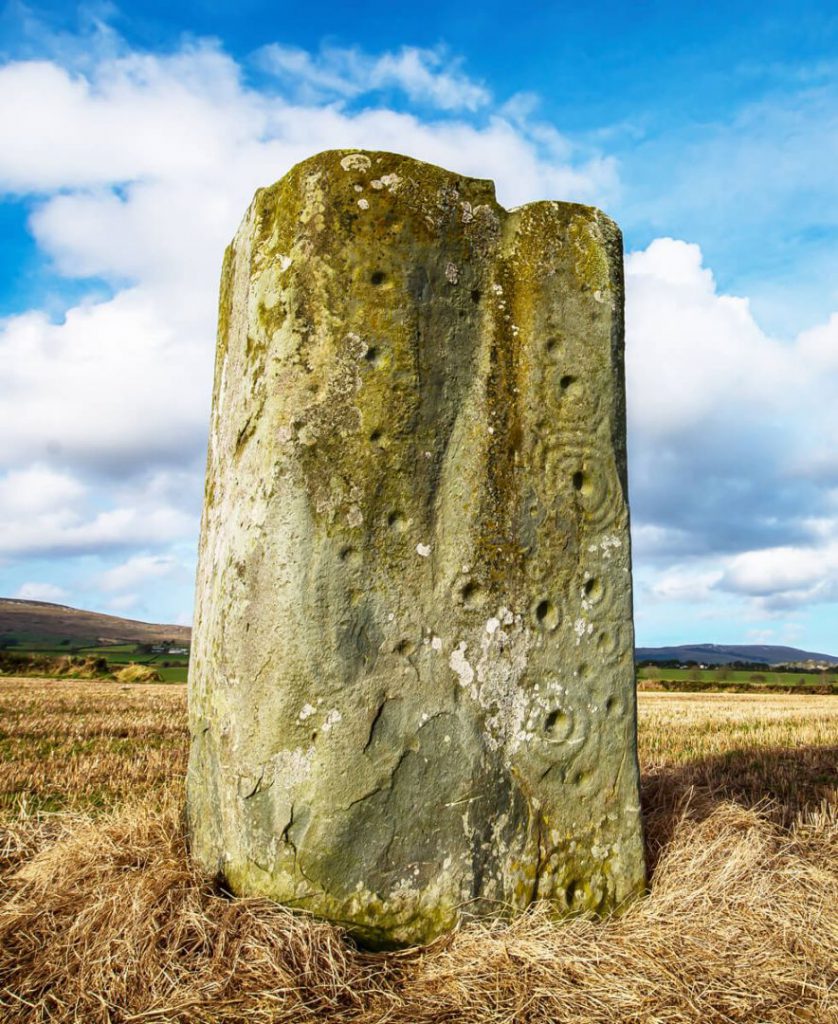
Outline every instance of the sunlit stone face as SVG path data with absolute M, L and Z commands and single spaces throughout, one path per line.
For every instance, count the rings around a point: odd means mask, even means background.
M 493 185 L 392 154 L 341 151 L 317 155 L 257 194 L 225 258 L 190 685 L 189 812 L 193 852 L 208 870 L 221 872 L 236 892 L 267 895 L 348 925 L 362 940 L 382 946 L 426 941 L 453 926 L 461 915 L 514 914 L 535 899 L 551 899 L 557 911 L 610 911 L 644 884 L 636 756 L 630 559 L 625 468 L 621 237 L 612 221 L 590 207 L 542 201 L 510 212 L 497 205 Z

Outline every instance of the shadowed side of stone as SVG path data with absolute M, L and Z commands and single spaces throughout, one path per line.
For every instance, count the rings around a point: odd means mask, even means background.
M 617 226 L 593 208 L 544 201 L 508 213 L 495 202 L 493 185 L 393 154 L 337 151 L 313 157 L 256 196 L 223 262 L 215 384 L 190 675 L 191 754 L 188 793 L 193 852 L 206 869 L 223 873 L 235 892 L 264 894 L 343 923 L 371 945 L 427 942 L 468 914 L 515 913 L 537 898 L 550 898 L 561 911 L 608 911 L 642 888 L 644 879 L 637 787 L 630 564 L 625 472 L 621 242 Z

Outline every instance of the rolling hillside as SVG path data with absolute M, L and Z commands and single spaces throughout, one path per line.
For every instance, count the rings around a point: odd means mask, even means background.
M 160 643 L 167 640 L 188 647 L 191 637 L 191 628 L 184 626 L 146 623 L 45 602 L 0 598 L 0 646 L 53 647 L 63 644 L 72 647 L 118 644 Z
M 666 647 L 642 647 L 636 649 L 636 661 L 664 661 L 677 660 L 683 662 L 692 661 L 708 665 L 725 665 L 736 661 L 759 662 L 769 665 L 810 661 L 838 664 L 838 656 L 807 651 L 785 646 L 759 645 L 718 645 L 705 643 Z

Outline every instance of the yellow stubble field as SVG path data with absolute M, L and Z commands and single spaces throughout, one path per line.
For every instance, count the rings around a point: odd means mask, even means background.
M 838 1021 L 838 697 L 793 695 L 640 693 L 638 715 L 645 827 L 651 873 L 649 894 L 611 921 L 554 921 L 543 907 L 510 924 L 471 925 L 423 950 L 381 956 L 357 950 L 338 929 L 261 901 L 233 899 L 189 865 L 182 814 L 187 742 L 184 686 L 4 678 L 0 683 L 0 1003 L 4 1022 L 162 1022 L 306 1021 L 418 1024 L 447 1021 L 482 1022 L 775 1022 Z

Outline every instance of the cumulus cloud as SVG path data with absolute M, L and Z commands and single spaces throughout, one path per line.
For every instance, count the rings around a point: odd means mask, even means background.
M 697 246 L 673 239 L 657 239 L 646 249 L 627 257 L 627 376 L 633 461 L 632 486 L 639 540 L 645 553 L 668 557 L 779 546 L 812 538 L 812 520 L 826 512 L 826 530 L 832 530 L 828 494 L 805 469 L 820 444 L 837 433 L 838 413 L 832 397 L 838 385 L 838 371 L 825 359 L 810 359 L 808 349 L 825 346 L 817 330 L 786 343 L 768 336 L 754 320 L 746 299 L 720 294 Z
M 712 590 L 722 577 L 723 571 L 716 569 L 699 569 L 676 565 L 666 569 L 655 581 L 651 591 L 655 597 L 662 600 L 695 603 L 705 602 L 712 598 Z
M 702 253 L 697 245 L 669 238 L 658 238 L 644 250 L 630 254 L 625 264 L 628 283 L 627 321 L 630 331 L 627 369 L 632 397 L 632 425 L 646 437 L 664 437 L 693 428 L 717 415 L 745 414 L 743 418 L 770 422 L 775 410 L 764 407 L 764 402 L 773 402 L 786 388 L 793 392 L 809 383 L 805 371 L 789 355 L 789 348 L 767 336 L 754 321 L 747 299 L 718 293 L 712 272 L 703 266 Z
M 838 316 L 785 343 L 766 334 L 754 320 L 747 299 L 720 294 L 698 246 L 663 237 L 627 258 L 627 364 L 635 551 L 645 562 L 658 564 L 657 575 L 645 590 L 649 599 L 696 603 L 724 593 L 742 598 L 751 610 L 761 613 L 838 600 L 838 506 L 828 481 L 838 422 Z
M 166 543 L 181 539 L 196 528 L 195 522 L 174 509 L 161 507 L 145 510 L 121 507 L 97 513 L 87 517 L 75 511 L 65 510 L 47 513 L 27 521 L 0 522 L 0 554 L 20 556 L 31 555 L 76 555 Z
M 212 161 L 222 164 L 233 148 L 257 136 L 265 121 L 257 95 L 249 95 L 240 87 L 238 66 L 212 46 L 198 45 L 166 57 L 135 54 L 104 59 L 87 73 L 73 72 L 50 61 L 14 61 L 0 68 L 0 137 L 14 141 L 0 156 L 0 185 L 8 192 L 28 193 L 58 189 L 101 186 L 153 177 L 186 177 L 198 173 Z
M 75 504 L 86 492 L 86 488 L 75 478 L 64 472 L 58 472 L 42 465 L 35 464 L 23 469 L 11 472 L 0 478 L 0 517 L 30 516 L 52 511 L 63 506 Z
M 38 556 L 73 556 L 162 545 L 194 537 L 197 531 L 197 515 L 166 495 L 166 484 L 150 480 L 136 482 L 126 488 L 104 491 L 84 484 L 73 476 L 36 467 L 11 471 L 0 477 L 0 556 L 8 559 Z M 195 497 L 191 496 L 188 504 L 196 504 Z
M 767 610 L 792 608 L 804 605 L 838 600 L 838 528 L 834 540 L 824 544 L 816 544 L 809 547 L 794 547 L 790 546 L 744 552 L 730 559 L 719 583 L 720 588 L 735 593 L 748 595 Z
M 8 467 L 51 459 L 65 466 L 97 468 L 118 476 L 158 463 L 180 463 L 195 458 L 204 446 L 211 377 L 208 342 L 193 331 L 179 330 L 177 320 L 170 320 L 149 289 L 135 288 L 123 290 L 107 302 L 87 303 L 69 310 L 62 324 L 53 324 L 44 313 L 34 311 L 0 322 L 0 357 L 5 369 L 0 381 L 0 419 L 4 424 L 4 444 L 0 464 Z M 16 489 L 20 501 L 46 487 L 75 487 L 62 477 L 39 470 L 24 481 L 12 476 L 3 487 Z

